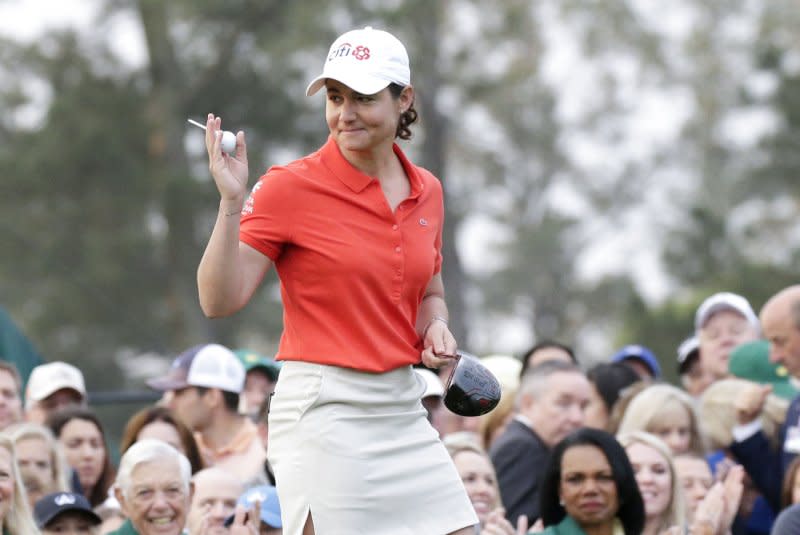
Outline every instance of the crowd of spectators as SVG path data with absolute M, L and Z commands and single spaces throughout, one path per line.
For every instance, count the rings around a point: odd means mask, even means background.
M 676 345 L 674 358 L 656 357 L 643 340 L 624 346 L 605 361 L 586 367 L 568 344 L 543 341 L 519 357 L 492 355 L 481 360 L 498 377 L 504 394 L 494 411 L 474 419 L 450 413 L 443 405 L 449 369 L 415 368 L 425 392 L 419 403 L 451 457 L 480 522 L 474 529 L 480 535 L 616 533 L 656 535 L 684 533 L 747 535 L 800 533 L 800 424 L 800 285 L 776 292 L 757 315 L 744 297 L 730 293 L 713 294 L 698 307 L 691 335 Z M 105 429 L 89 402 L 83 373 L 69 362 L 49 362 L 33 369 L 22 393 L 22 379 L 13 364 L 0 359 L 0 517 L 4 534 L 19 535 L 38 533 L 205 535 L 280 534 L 282 525 L 275 478 L 267 460 L 269 399 L 280 374 L 281 363 L 252 351 L 229 349 L 217 343 L 191 347 L 176 357 L 168 373 L 148 380 L 148 386 L 161 393 L 161 400 L 130 415 L 120 441 L 120 462 L 114 467 Z M 670 385 L 662 379 L 662 368 L 674 359 L 681 386 Z
M 729 292 L 714 293 L 700 304 L 684 340 L 676 340 L 674 356 L 656 356 L 643 340 L 632 341 L 602 361 L 586 366 L 567 344 L 541 341 L 518 360 L 516 381 L 508 381 L 509 364 L 496 355 L 483 361 L 502 380 L 503 398 L 495 411 L 475 419 L 441 416 L 440 394 L 431 387 L 425 404 L 456 464 L 482 523 L 476 533 L 513 535 L 530 532 L 565 533 L 634 533 L 638 534 L 705 533 L 747 535 L 800 533 L 800 461 L 793 461 L 800 448 L 800 285 L 779 290 L 757 314 L 745 297 Z M 665 382 L 662 369 L 672 361 L 680 378 L 679 386 Z M 624 477 L 629 463 L 635 488 Z M 640 501 L 639 510 L 630 503 Z

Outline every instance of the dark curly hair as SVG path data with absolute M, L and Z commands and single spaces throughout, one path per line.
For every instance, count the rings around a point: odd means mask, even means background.
M 396 132 L 396 137 L 405 140 L 410 140 L 413 134 L 410 127 L 418 118 L 418 114 L 414 107 L 414 102 L 412 101 L 411 106 L 404 112 L 400 116 Z M 391 83 L 388 87 L 393 98 L 399 98 L 405 86 L 395 83 Z
M 560 503 L 559 489 L 561 478 L 561 462 L 566 451 L 572 447 L 586 445 L 594 446 L 601 450 L 610 465 L 617 492 L 619 507 L 616 517 L 621 521 L 625 535 L 636 535 L 641 534 L 645 523 L 644 504 L 635 478 L 635 474 L 624 448 L 614 437 L 605 431 L 587 428 L 581 428 L 571 433 L 553 448 L 546 466 L 540 489 L 540 503 L 541 517 L 545 527 L 557 524 L 567 515 L 565 508 Z

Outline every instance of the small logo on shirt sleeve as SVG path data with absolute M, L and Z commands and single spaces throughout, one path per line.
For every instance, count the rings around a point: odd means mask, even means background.
M 254 197 L 257 191 L 261 188 L 262 184 L 261 179 L 255 183 L 244 205 L 242 212 L 245 214 L 252 214 L 254 209 L 254 203 L 255 199 Z
M 427 220 L 424 218 L 420 218 L 419 220 L 419 224 L 422 226 L 427 226 L 428 224 Z

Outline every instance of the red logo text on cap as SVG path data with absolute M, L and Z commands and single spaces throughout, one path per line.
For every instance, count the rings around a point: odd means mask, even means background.
M 349 43 L 343 43 L 329 54 L 328 61 L 331 61 L 337 58 L 351 56 L 358 60 L 366 60 L 370 58 L 370 51 L 368 47 L 361 45 L 354 47 Z

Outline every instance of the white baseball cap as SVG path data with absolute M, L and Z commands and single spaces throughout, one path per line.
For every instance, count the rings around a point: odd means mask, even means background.
M 707 322 L 714 313 L 724 310 L 731 310 L 743 316 L 756 330 L 760 329 L 759 321 L 749 302 L 743 297 L 737 294 L 726 292 L 721 292 L 712 295 L 702 302 L 696 311 L 695 320 L 695 329 L 699 331 Z
M 679 366 L 679 374 L 684 374 L 687 370 L 692 361 L 699 357 L 699 350 L 700 344 L 697 336 L 692 336 L 682 341 L 677 350 L 677 358 Z
M 207 344 L 192 347 L 180 354 L 173 362 L 169 373 L 164 377 L 148 380 L 147 385 L 154 389 L 161 391 L 179 390 L 191 386 L 210 388 L 216 388 L 228 392 L 241 393 L 244 385 L 246 372 L 240 360 L 230 349 L 218 344 Z
M 323 72 L 308 85 L 306 93 L 309 97 L 323 87 L 326 79 L 333 79 L 364 95 L 371 95 L 377 93 L 393 82 L 406 87 L 410 82 L 410 71 L 408 54 L 403 44 L 390 33 L 367 26 L 362 29 L 349 31 L 337 38 L 331 46 L 323 68 Z
M 25 396 L 27 409 L 31 408 L 34 403 L 41 401 L 61 389 L 71 389 L 80 394 L 81 398 L 86 399 L 86 390 L 84 378 L 82 372 L 74 366 L 65 362 L 58 361 L 36 366 L 31 372 L 28 379 Z

